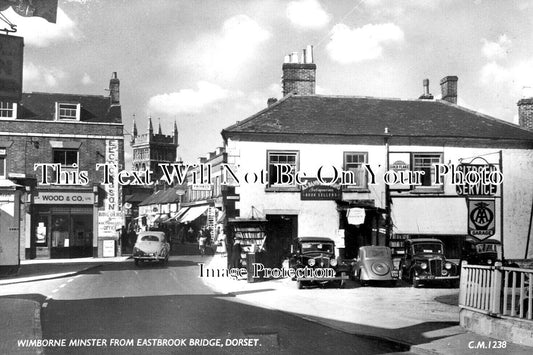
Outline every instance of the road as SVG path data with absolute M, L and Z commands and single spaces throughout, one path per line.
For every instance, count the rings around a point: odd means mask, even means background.
M 46 354 L 174 354 L 179 353 L 244 354 L 297 353 L 320 354 L 330 353 L 375 354 L 391 353 L 399 350 L 390 343 L 352 335 L 305 320 L 289 313 L 261 308 L 246 304 L 234 297 L 216 293 L 206 286 L 198 276 L 199 270 L 198 262 L 207 261 L 199 256 L 173 256 L 165 267 L 155 264 L 136 267 L 132 261 L 104 265 L 72 277 L 3 286 L 0 290 L 1 295 L 35 300 L 41 303 L 42 339 L 54 340 L 57 344 L 43 348 Z M 69 346 L 72 341 L 79 341 L 79 346 Z M 156 346 L 163 341 L 167 341 L 166 346 Z

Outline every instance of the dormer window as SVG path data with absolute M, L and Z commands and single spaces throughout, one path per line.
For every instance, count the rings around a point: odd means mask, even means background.
M 0 101 L 0 118 L 16 118 L 17 116 L 17 104 L 13 102 L 4 101 Z
M 80 104 L 66 103 L 56 103 L 56 120 L 80 120 L 80 110 L 81 106 Z

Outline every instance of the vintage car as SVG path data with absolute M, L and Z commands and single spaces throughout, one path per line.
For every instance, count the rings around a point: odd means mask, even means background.
M 473 253 L 469 254 L 466 260 L 468 264 L 481 265 L 486 265 L 491 266 L 495 264 L 495 262 L 502 262 L 503 266 L 515 267 L 519 267 L 517 263 L 512 263 L 502 258 L 502 246 L 500 241 L 492 239 L 486 239 L 475 244 Z
M 400 262 L 400 270 L 401 278 L 411 282 L 414 287 L 418 287 L 421 283 L 425 284 L 430 283 L 447 283 L 453 287 L 457 287 L 459 282 L 459 274 L 460 270 L 458 265 L 446 260 L 444 253 L 444 246 L 441 240 L 428 238 L 421 238 L 419 239 L 407 239 L 404 244 L 405 252 Z
M 297 275 L 292 279 L 297 281 L 297 287 L 300 289 L 306 286 L 316 285 L 323 286 L 330 284 L 340 288 L 349 277 L 350 265 L 342 260 L 335 257 L 335 245 L 333 240 L 323 237 L 301 237 L 296 239 L 291 246 L 291 255 L 289 261 L 289 267 L 297 271 L 301 275 Z
M 390 248 L 383 246 L 364 246 L 359 248 L 358 256 L 354 263 L 353 274 L 362 286 L 366 286 L 369 281 L 381 281 L 389 283 L 391 285 L 395 285 L 398 277 L 398 270 L 394 268 Z
M 170 247 L 170 245 L 167 241 L 165 233 L 160 231 L 145 231 L 139 233 L 135 244 L 133 248 L 133 257 L 136 265 L 140 265 L 140 262 L 149 261 L 157 261 L 163 263 L 168 262 Z

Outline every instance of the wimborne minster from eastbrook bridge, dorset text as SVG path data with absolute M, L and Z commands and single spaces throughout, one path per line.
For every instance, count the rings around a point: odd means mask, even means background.
M 253 184 L 294 185 L 305 187 L 312 185 L 356 185 L 356 177 L 354 172 L 339 169 L 334 166 L 322 166 L 318 168 L 315 175 L 310 175 L 302 171 L 294 171 L 294 167 L 289 164 L 274 164 L 275 170 L 275 177 L 272 183 L 269 179 L 269 173 L 265 169 L 255 172 L 243 171 L 238 167 L 227 164 L 221 164 L 222 176 L 221 185 L 232 186 L 238 186 L 243 183 Z M 449 178 L 452 185 L 470 185 L 493 186 L 501 185 L 504 180 L 503 174 L 494 166 L 470 166 L 447 164 L 433 164 L 433 184 L 442 186 L 445 178 Z M 193 185 L 200 184 L 211 184 L 211 172 L 212 168 L 210 164 L 163 163 L 158 165 L 162 172 L 162 181 L 170 185 L 174 183 L 181 185 L 185 183 L 189 174 Z M 88 172 L 62 168 L 61 164 L 51 163 L 41 163 L 33 165 L 35 170 L 41 173 L 40 185 L 85 185 L 89 184 Z M 103 179 L 99 182 L 103 185 L 109 185 L 117 183 L 121 185 L 153 185 L 152 176 L 154 172 L 150 170 L 139 171 L 119 170 L 115 164 L 110 163 L 96 164 L 96 171 L 103 171 Z M 388 185 L 422 185 L 421 179 L 427 172 L 422 170 L 396 170 L 386 170 L 382 177 L 382 182 Z M 369 177 L 368 184 L 373 185 L 377 184 L 375 172 L 369 164 L 362 164 Z M 75 164 L 71 168 L 78 168 Z M 48 178 L 51 173 L 52 179 Z

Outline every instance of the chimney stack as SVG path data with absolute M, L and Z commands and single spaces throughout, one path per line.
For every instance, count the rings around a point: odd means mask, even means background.
M 313 61 L 313 48 L 310 44 L 306 49 L 303 50 L 301 58 L 299 58 L 298 53 L 294 52 L 289 55 L 285 56 L 284 62 L 282 68 L 282 84 L 283 96 L 293 93 L 299 95 L 311 95 L 315 94 L 316 78 L 316 65 Z
M 116 105 L 120 104 L 120 100 L 119 93 L 120 82 L 118 78 L 117 77 L 117 72 L 113 72 L 112 74 L 112 78 L 110 80 L 109 88 L 111 105 Z
M 523 93 L 523 98 L 517 102 L 517 106 L 518 104 L 519 125 L 523 128 L 533 131 L 533 93 L 531 88 L 524 88 Z
M 429 89 L 429 79 L 424 79 L 423 82 L 424 91 L 423 95 L 420 96 L 419 99 L 431 100 L 434 98 L 432 94 L 430 94 Z
M 454 104 L 457 104 L 457 85 L 458 77 L 456 76 L 447 76 L 440 80 L 442 99 L 443 100 L 444 100 Z

